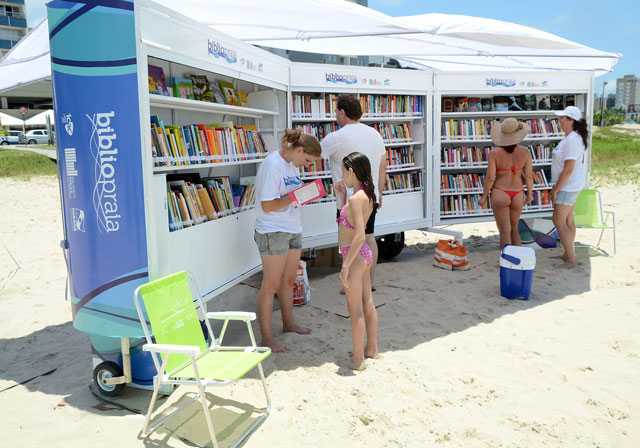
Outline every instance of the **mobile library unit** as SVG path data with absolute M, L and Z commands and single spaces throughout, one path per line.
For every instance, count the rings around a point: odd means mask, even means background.
M 427 143 L 432 107 L 432 74 L 428 72 L 365 67 L 300 63 L 291 63 L 291 100 L 289 119 L 290 126 L 301 126 L 304 132 L 315 135 L 320 139 L 337 129 L 335 118 L 335 99 L 339 93 L 354 93 L 360 98 L 363 114 L 361 122 L 375 128 L 382 135 L 386 149 L 387 171 L 387 182 L 382 201 L 383 205 L 376 218 L 375 236 L 401 235 L 404 230 L 432 227 L 432 212 L 429 192 L 425 185 L 431 181 L 432 164 L 427 152 Z M 331 167 L 328 160 L 324 160 L 303 171 L 303 180 L 323 179 L 328 196 L 316 203 L 306 205 L 302 208 L 303 230 L 303 247 L 308 248 L 338 245 L 335 218 L 336 205 L 331 176 Z M 403 241 L 387 241 L 388 248 L 380 250 L 390 256 L 396 255 L 402 249 Z
M 333 98 L 341 92 L 357 93 L 365 112 L 362 121 L 378 130 L 386 143 L 387 186 L 376 224 L 376 236 L 399 235 L 400 241 L 391 241 L 387 256 L 401 251 L 403 231 L 423 228 L 460 237 L 460 233 L 436 227 L 459 222 L 491 219 L 490 212 L 476 208 L 485 170 L 489 120 L 512 116 L 535 123 L 529 143 L 536 162 L 536 192 L 548 191 L 550 147 L 561 138 L 551 111 L 539 105 L 543 99 L 554 107 L 572 101 L 590 116 L 593 76 L 586 73 L 432 73 L 423 71 L 295 63 L 225 35 L 148 0 L 125 0 L 105 6 L 89 7 L 86 2 L 56 1 L 47 4 L 55 113 L 59 126 L 57 141 L 64 234 L 63 247 L 69 271 L 69 287 L 75 328 L 90 335 L 95 384 L 106 395 L 117 395 L 126 383 L 151 388 L 156 370 L 149 354 L 141 350 L 144 336 L 133 301 L 134 289 L 147 282 L 182 270 L 191 271 L 207 301 L 260 270 L 260 257 L 253 241 L 255 192 L 252 179 L 266 153 L 278 149 L 283 128 L 299 125 L 319 138 L 336 129 Z M 336 246 L 337 234 L 331 168 L 324 160 L 301 173 L 305 180 L 321 180 L 329 197 L 303 206 L 304 248 Z M 550 215 L 550 208 L 542 196 L 525 216 Z M 505 96 L 523 110 L 502 110 Z M 527 107 L 535 94 L 535 106 Z
M 434 225 L 444 225 L 493 219 L 493 214 L 489 204 L 487 209 L 479 208 L 478 201 L 482 193 L 487 168 L 488 152 L 493 146 L 490 135 L 491 122 L 511 117 L 528 123 L 531 130 L 521 145 L 529 148 L 533 161 L 534 179 L 532 204 L 523 208 L 522 218 L 549 217 L 553 213 L 548 194 L 552 187 L 551 168 L 551 151 L 564 136 L 554 112 L 573 104 L 582 110 L 591 131 L 592 111 L 593 74 L 589 72 L 491 72 L 486 73 L 438 73 L 434 75 L 434 125 L 430 151 L 435 161 L 431 186 L 433 193 Z M 587 183 L 590 169 L 591 151 L 589 146 L 584 160 Z
M 92 8 L 80 2 L 51 2 L 48 7 L 53 86 L 56 116 L 62 126 L 57 140 L 65 238 L 63 242 L 70 278 L 70 291 L 75 329 L 91 334 L 95 383 L 103 393 L 116 395 L 126 382 L 151 388 L 156 372 L 149 354 L 140 350 L 144 336 L 133 301 L 134 290 L 143 283 L 184 269 L 191 272 L 208 299 L 260 270 L 260 258 L 253 241 L 255 192 L 248 183 L 267 152 L 279 148 L 279 135 L 286 122 L 289 61 L 221 34 L 197 22 L 149 1 L 139 0 Z

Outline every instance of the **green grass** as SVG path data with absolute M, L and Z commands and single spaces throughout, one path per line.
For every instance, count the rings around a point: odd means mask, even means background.
M 617 132 L 610 129 L 605 128 L 594 134 L 592 141 L 593 149 L 591 169 L 592 169 L 592 179 L 595 185 L 632 183 L 637 185 L 640 184 L 640 137 Z
M 57 175 L 57 168 L 56 163 L 47 157 L 33 152 L 11 149 L 0 149 L 0 178 L 9 177 L 14 177 L 24 179 L 28 179 L 35 176 L 48 175 Z

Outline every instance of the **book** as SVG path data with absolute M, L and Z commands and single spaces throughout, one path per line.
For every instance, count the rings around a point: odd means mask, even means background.
M 466 97 L 457 97 L 459 98 L 455 98 L 454 102 L 455 106 L 455 112 L 468 112 L 469 110 L 468 98 Z
M 211 88 L 214 94 L 216 104 L 217 103 L 222 104 L 226 104 L 226 102 L 222 91 L 219 86 L 217 81 L 211 84 Z
M 220 80 L 218 83 L 223 94 L 226 104 L 235 106 L 239 106 L 239 102 L 236 93 L 235 89 L 231 83 L 226 81 Z
M 175 97 L 189 99 L 195 99 L 193 89 L 193 80 L 186 78 L 172 77 L 172 82 L 173 96 Z
M 479 97 L 470 97 L 468 101 L 468 107 L 470 112 L 480 112 L 482 111 L 481 100 Z
M 442 98 L 442 112 L 453 112 L 454 110 L 454 102 L 452 98 Z
M 550 98 L 550 104 L 551 110 L 563 110 L 564 108 L 564 99 L 563 95 L 551 95 Z
M 245 107 L 250 107 L 246 92 L 238 90 L 236 90 L 236 96 L 240 106 Z
M 550 110 L 550 95 L 538 95 L 536 96 L 537 102 L 537 109 L 540 110 Z
M 326 192 L 322 182 L 319 178 L 314 181 L 307 183 L 300 187 L 288 193 L 289 196 L 296 206 L 300 206 L 312 201 L 326 196 Z
M 493 100 L 494 106 L 494 110 L 497 111 L 508 111 L 509 109 L 510 100 L 509 97 L 505 96 L 496 96 Z
M 537 106 L 536 101 L 536 96 L 534 95 L 524 95 L 524 110 L 529 111 L 537 110 L 536 109 Z
M 565 107 L 571 106 L 575 106 L 576 104 L 575 99 L 575 95 L 566 95 L 565 98 Z
M 494 105 L 493 99 L 491 98 L 483 98 L 482 97 L 481 102 L 482 111 L 493 111 Z
M 202 75 L 186 75 L 193 83 L 193 88 L 194 98 L 199 101 L 216 102 L 214 94 L 212 90 L 209 82 L 206 76 Z
M 148 64 L 148 73 L 149 93 L 161 95 L 166 96 L 170 96 L 167 86 L 164 74 L 163 68 L 158 66 Z
M 508 111 L 522 111 L 523 109 L 523 96 L 521 95 L 512 95 L 508 97 L 509 99 Z

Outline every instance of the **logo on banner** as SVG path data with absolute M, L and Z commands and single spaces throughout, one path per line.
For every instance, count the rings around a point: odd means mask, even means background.
M 98 113 L 87 117 L 92 124 L 93 130 L 89 142 L 89 146 L 95 162 L 94 172 L 95 184 L 93 195 L 93 204 L 97 218 L 99 231 L 114 232 L 119 231 L 119 220 L 122 216 L 118 214 L 117 188 L 116 177 L 118 150 L 115 145 L 117 137 L 115 130 L 111 126 L 111 121 L 115 115 L 115 111 L 104 113 Z
M 71 114 L 63 114 L 61 120 L 65 130 L 69 136 L 72 136 L 73 134 L 74 127 L 73 123 L 71 119 Z
M 349 85 L 354 84 L 358 82 L 357 75 L 347 75 L 336 73 L 325 73 L 326 82 L 330 82 L 336 84 L 341 82 Z
M 72 216 L 72 231 L 78 231 L 85 232 L 85 214 L 83 210 L 78 208 L 71 208 Z
M 76 191 L 75 180 L 74 178 L 78 176 L 78 172 L 76 168 L 77 157 L 76 156 L 76 148 L 65 148 L 64 150 L 65 172 L 67 179 L 69 198 L 72 199 L 76 197 Z
M 486 78 L 486 86 L 495 87 L 501 86 L 506 87 L 512 87 L 516 85 L 516 83 L 515 79 L 505 78 Z
M 222 46 L 219 42 L 215 41 L 208 40 L 208 54 L 218 58 L 223 57 L 228 63 L 232 64 L 237 62 L 237 54 L 235 50 Z

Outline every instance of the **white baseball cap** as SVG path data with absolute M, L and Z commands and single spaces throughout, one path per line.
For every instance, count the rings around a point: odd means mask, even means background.
M 560 116 L 566 116 L 573 119 L 573 120 L 578 121 L 582 118 L 582 113 L 578 107 L 572 106 L 567 106 L 564 110 L 560 111 L 554 111 L 555 115 Z

